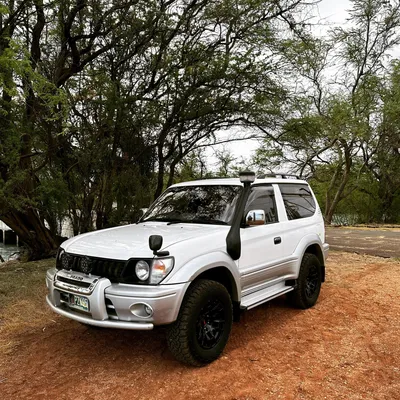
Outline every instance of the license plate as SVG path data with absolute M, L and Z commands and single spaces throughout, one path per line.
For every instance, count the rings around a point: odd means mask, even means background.
M 71 301 L 71 305 L 76 308 L 87 312 L 89 311 L 89 300 L 85 297 L 76 295 L 72 295 Z

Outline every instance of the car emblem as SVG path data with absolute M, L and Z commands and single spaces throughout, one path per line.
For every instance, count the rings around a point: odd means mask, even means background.
M 81 281 L 84 279 L 82 276 L 75 275 L 71 274 L 69 274 L 66 276 L 70 279 Z
M 85 258 L 81 259 L 81 271 L 86 274 L 90 274 L 92 271 L 92 261 L 87 257 L 83 257 Z

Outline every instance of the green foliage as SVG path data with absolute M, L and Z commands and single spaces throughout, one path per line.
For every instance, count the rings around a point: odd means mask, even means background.
M 250 166 L 223 150 L 216 153 L 217 165 L 211 167 L 202 149 L 217 142 L 219 131 L 260 128 L 266 136 L 264 146 L 256 154 L 255 167 L 263 171 L 288 168 L 312 179 L 329 221 L 335 213 L 356 214 L 363 220 L 395 220 L 399 209 L 400 63 L 393 63 L 390 77 L 383 73 L 383 58 L 400 40 L 396 30 L 400 27 L 399 10 L 376 0 L 353 0 L 350 25 L 334 30 L 328 40 L 312 38 L 302 20 L 302 14 L 313 2 L 285 0 L 238 0 L 183 2 L 178 0 L 169 2 L 127 0 L 106 2 L 21 2 L 18 10 L 12 0 L 1 8 L 0 45 L 0 217 L 12 224 L 32 250 L 41 241 L 36 254 L 54 252 L 61 219 L 71 218 L 75 233 L 135 221 L 143 208 L 167 186 L 176 181 L 238 175 L 238 171 Z M 338 70 L 334 82 L 329 80 L 331 64 Z M 45 221 L 50 225 L 50 235 L 44 227 Z
M 302 32 L 301 15 L 314 2 L 251 0 L 213 2 L 206 0 L 192 2 L 144 0 L 113 1 L 81 2 L 8 2 L 0 7 L 0 118 L 0 217 L 14 228 L 36 257 L 54 254 L 62 218 L 67 217 L 72 221 L 74 232 L 78 233 L 134 221 L 139 213 L 163 188 L 176 180 L 235 174 L 242 164 L 227 154 L 220 154 L 218 171 L 208 170 L 200 149 L 217 141 L 217 132 L 223 129 L 261 125 L 274 126 L 287 99 L 287 88 L 281 78 L 290 66 L 284 44 L 293 31 Z M 50 227 L 50 233 L 45 227 L 45 221 Z
M 346 224 L 382 222 L 382 204 L 378 194 L 379 190 L 379 185 L 370 171 L 366 170 L 359 175 L 354 171 L 347 186 L 345 195 L 342 200 L 338 205 L 335 211 L 334 223 Z M 332 164 L 330 165 L 321 165 L 317 167 L 312 177 L 309 181 L 317 198 L 324 214 L 326 210 L 326 193 L 328 192 L 332 177 L 338 165 Z M 332 187 L 331 192 L 338 187 Z M 361 168 L 360 163 L 356 167 Z
M 390 51 L 400 44 L 400 5 L 399 1 L 385 2 L 374 0 L 352 0 L 348 25 L 332 30 L 328 40 L 316 39 L 306 35 L 299 38 L 290 38 L 282 43 L 285 54 L 291 59 L 298 83 L 287 108 L 287 113 L 275 132 L 266 131 L 265 147 L 257 152 L 256 161 L 259 166 L 282 170 L 289 169 L 312 180 L 324 211 L 327 224 L 334 220 L 334 214 L 353 216 L 360 221 L 392 222 L 398 220 L 397 200 L 400 195 L 400 130 L 399 64 L 393 61 L 390 76 L 385 72 Z

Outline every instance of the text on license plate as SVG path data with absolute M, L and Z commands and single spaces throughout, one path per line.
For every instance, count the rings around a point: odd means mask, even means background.
M 84 311 L 89 311 L 89 300 L 85 297 L 76 295 L 72 295 L 71 302 L 74 307 L 80 309 Z

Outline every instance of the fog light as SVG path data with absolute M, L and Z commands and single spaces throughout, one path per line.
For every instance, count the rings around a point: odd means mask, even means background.
M 149 318 L 153 315 L 153 311 L 152 307 L 145 303 L 136 303 L 132 305 L 131 304 L 130 309 L 131 313 L 137 317 L 144 318 Z

